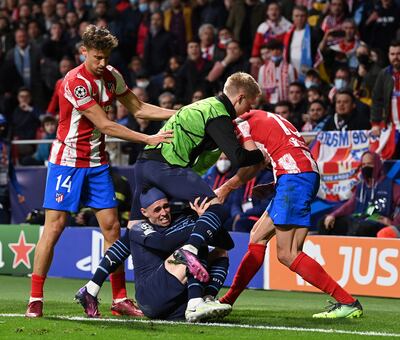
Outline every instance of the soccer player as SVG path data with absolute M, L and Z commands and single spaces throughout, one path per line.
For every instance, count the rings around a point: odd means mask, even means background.
M 88 283 L 77 292 L 76 298 L 84 308 L 86 314 L 90 317 L 99 317 L 97 297 L 100 289 L 108 274 L 112 272 L 132 254 L 135 274 L 136 298 L 145 315 L 151 318 L 155 318 L 172 320 L 183 319 L 194 322 L 203 320 L 211 316 L 223 316 L 230 312 L 232 306 L 215 302 L 215 297 L 224 283 L 228 270 L 229 263 L 226 251 L 233 247 L 233 242 L 226 230 L 220 227 L 225 217 L 206 210 L 210 204 L 204 200 L 200 204 L 198 199 L 190 206 L 200 217 L 185 213 L 172 219 L 168 200 L 164 193 L 154 187 L 140 195 L 141 210 L 146 219 L 136 225 L 108 249 L 93 277 Z M 207 244 L 217 244 L 221 248 L 216 248 L 207 256 L 208 251 Z M 192 255 L 193 251 L 198 252 L 200 260 Z M 208 265 L 210 276 L 203 267 Z M 203 285 L 201 281 L 210 283 Z
M 171 144 L 161 143 L 153 147 L 146 147 L 139 157 L 134 166 L 135 184 L 136 184 L 131 215 L 131 220 L 140 220 L 142 216 L 140 209 L 139 197 L 144 188 L 154 186 L 165 192 L 169 196 L 181 200 L 193 202 L 196 197 L 213 199 L 217 197 L 205 181 L 197 174 L 206 170 L 214 164 L 222 150 L 231 162 L 232 166 L 236 168 L 249 166 L 262 162 L 263 156 L 259 150 L 247 151 L 241 146 L 236 138 L 232 121 L 238 116 L 250 110 L 261 92 L 258 84 L 251 76 L 245 73 L 238 72 L 230 76 L 225 83 L 222 95 L 201 100 L 182 108 L 173 116 L 169 119 L 162 129 L 164 131 L 173 130 L 173 138 Z M 215 212 L 222 209 L 222 205 L 218 204 L 217 200 L 213 200 L 209 208 Z
M 335 298 L 337 302 L 333 304 L 327 311 L 312 315 L 316 318 L 346 318 L 359 317 L 363 314 L 362 305 L 334 281 L 316 261 L 302 252 L 302 247 L 310 226 L 310 205 L 317 193 L 320 179 L 317 165 L 310 153 L 302 137 L 292 124 L 285 119 L 273 113 L 257 110 L 253 110 L 236 120 L 237 128 L 239 135 L 246 147 L 255 148 L 254 142 L 259 146 L 271 161 L 276 181 L 274 196 L 263 215 L 254 226 L 251 232 L 248 250 L 243 258 L 234 278 L 231 289 L 219 300 L 223 303 L 233 304 L 263 263 L 267 242 L 276 234 L 278 260 L 309 283 Z M 236 189 L 254 175 L 253 169 L 242 169 L 215 192 L 223 200 L 231 190 Z
M 167 141 L 172 136 L 167 130 L 155 136 L 150 136 L 132 131 L 108 119 L 106 113 L 115 99 L 121 102 L 131 112 L 146 118 L 156 113 L 159 117 L 169 117 L 174 111 L 162 109 L 142 102 L 128 89 L 120 73 L 108 63 L 110 53 L 117 45 L 117 40 L 108 30 L 89 25 L 83 35 L 83 44 L 82 53 L 86 58 L 84 63 L 69 72 L 65 77 L 60 87 L 59 99 L 60 115 L 57 137 L 53 144 L 49 159 L 44 206 L 46 210 L 44 230 L 36 247 L 31 285 L 31 292 L 26 317 L 41 317 L 43 306 L 43 287 L 52 259 L 54 247 L 65 226 L 68 211 L 77 211 L 80 203 L 94 210 L 105 239 L 105 247 L 107 248 L 118 239 L 120 230 L 116 208 L 117 204 L 105 152 L 105 134 L 129 141 L 155 145 Z M 136 311 L 132 302 L 126 298 L 125 279 L 123 270 L 119 269 L 111 278 L 113 297 L 112 309 L 115 313 L 135 315 Z

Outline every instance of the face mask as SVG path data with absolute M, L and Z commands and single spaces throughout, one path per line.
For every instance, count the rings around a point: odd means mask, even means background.
M 366 167 L 362 167 L 361 172 L 362 172 L 362 176 L 366 179 L 371 179 L 373 174 L 373 169 L 375 168 L 368 166 L 364 166 Z
M 86 59 L 86 57 L 82 54 L 80 54 L 79 57 L 80 62 L 83 63 Z
M 334 85 L 337 90 L 340 90 L 346 88 L 347 84 L 347 81 L 343 79 L 339 78 L 334 80 Z
M 279 64 L 281 61 L 283 57 L 281 56 L 271 56 L 271 61 L 276 64 Z
M 148 80 L 144 80 L 142 81 L 138 81 L 137 80 L 136 85 L 141 88 L 145 88 L 149 85 L 149 81 Z
M 308 89 L 312 87 L 313 86 L 318 86 L 316 83 L 310 80 L 305 80 L 305 87 Z
M 220 159 L 222 160 L 218 160 L 216 163 L 217 170 L 221 173 L 225 173 L 226 172 L 230 169 L 231 165 L 231 164 L 230 160 L 226 159 Z
M 226 46 L 228 43 L 232 41 L 232 39 L 230 38 L 226 38 L 228 39 L 220 39 L 220 42 L 221 44 Z
M 146 3 L 143 3 L 139 4 L 139 11 L 142 13 L 148 11 L 149 7 L 150 6 Z

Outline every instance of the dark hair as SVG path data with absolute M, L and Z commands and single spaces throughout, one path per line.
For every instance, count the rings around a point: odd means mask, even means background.
M 270 50 L 283 50 L 284 48 L 284 46 L 282 42 L 276 39 L 272 39 L 269 41 L 264 45 L 265 47 L 266 48 Z
M 275 107 L 280 107 L 285 106 L 289 108 L 289 111 L 292 111 L 292 105 L 289 101 L 285 100 L 280 100 L 282 101 L 278 101 L 274 106 L 274 110 L 277 108 Z
M 294 10 L 297 10 L 307 14 L 308 16 L 308 10 L 306 6 L 302 5 L 296 5 L 293 7 L 292 14 Z
M 351 89 L 347 89 L 347 88 L 345 89 L 341 89 L 337 91 L 334 97 L 334 102 L 336 105 L 336 100 L 338 95 L 343 95 L 343 94 L 347 95 L 351 97 L 353 104 L 356 100 L 356 99 Z
M 101 51 L 106 51 L 111 50 L 118 46 L 118 42 L 117 38 L 110 33 L 106 28 L 99 28 L 94 25 L 89 25 L 86 29 L 82 36 L 83 44 L 87 49 L 95 49 Z
M 298 81 L 294 81 L 295 82 L 291 82 L 289 85 L 289 87 L 294 86 L 299 87 L 303 93 L 305 91 L 305 87 L 304 84 Z
M 389 47 L 400 47 L 400 41 L 399 39 L 395 39 L 391 41 Z
M 311 76 L 309 77 L 315 77 L 319 79 L 321 79 L 319 72 L 314 69 L 310 69 L 306 72 L 305 77 Z
M 309 103 L 308 107 L 307 108 L 307 112 L 310 109 L 311 105 L 315 104 L 319 104 L 323 107 L 326 112 L 327 108 L 327 105 L 323 100 L 317 99 Z

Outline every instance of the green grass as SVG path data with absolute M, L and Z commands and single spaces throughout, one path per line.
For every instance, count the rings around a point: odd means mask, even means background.
M 365 336 L 353 334 L 342 334 L 248 328 L 216 327 L 208 325 L 192 325 L 186 324 L 172 325 L 132 322 L 120 323 L 107 321 L 75 320 L 61 320 L 54 316 L 84 316 L 81 307 L 73 302 L 74 292 L 84 284 L 83 280 L 51 279 L 46 281 L 45 292 L 46 297 L 45 310 L 45 317 L 40 319 L 27 319 L 20 317 L 0 317 L 0 339 L 37 339 L 85 339 L 89 338 L 104 339 L 171 339 L 176 338 L 193 340 L 194 337 L 204 339 L 256 339 L 275 338 L 318 339 L 324 338 L 341 339 L 357 339 Z M 400 312 L 400 301 L 395 299 L 360 297 L 365 310 L 365 315 L 362 319 L 336 320 L 316 320 L 311 318 L 312 314 L 323 309 L 326 303 L 327 297 L 321 294 L 273 291 L 247 290 L 239 299 L 232 313 L 222 321 L 231 324 L 241 324 L 327 329 L 366 332 L 396 333 L 400 336 L 399 316 Z M 9 313 L 21 314 L 25 312 L 30 283 L 30 278 L 0 276 L 0 314 Z M 100 307 L 103 317 L 116 319 L 109 311 L 111 296 L 109 283 L 106 283 L 100 295 L 102 303 Z M 133 284 L 128 285 L 129 294 L 133 296 Z M 368 336 L 369 340 L 379 336 Z

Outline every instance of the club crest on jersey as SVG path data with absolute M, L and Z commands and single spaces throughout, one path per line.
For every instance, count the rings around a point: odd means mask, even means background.
M 76 88 L 75 86 L 74 93 L 77 98 L 82 98 L 86 97 L 87 93 L 86 89 L 82 86 L 77 86 Z
M 113 82 L 107 82 L 106 87 L 107 85 L 108 90 L 111 92 L 115 92 L 115 86 Z
M 57 203 L 61 203 L 62 202 L 64 198 L 64 194 L 60 193 L 56 193 L 56 195 L 55 199 Z

